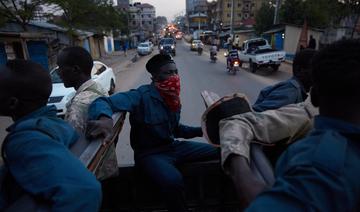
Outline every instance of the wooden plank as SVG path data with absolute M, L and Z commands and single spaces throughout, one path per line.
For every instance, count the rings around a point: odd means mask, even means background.
M 84 152 L 80 157 L 80 161 L 82 159 L 84 160 L 82 161 L 90 171 L 95 172 L 98 166 L 101 162 L 105 154 L 108 150 L 112 143 L 114 143 L 122 129 L 126 114 L 125 112 L 121 113 L 118 113 L 113 115 L 114 125 L 114 133 L 110 143 L 104 144 L 103 143 L 101 139 L 97 139 L 91 142 Z

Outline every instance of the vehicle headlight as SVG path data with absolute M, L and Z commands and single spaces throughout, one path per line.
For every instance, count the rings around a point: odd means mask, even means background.
M 170 47 L 173 49 L 176 47 L 173 45 Z
M 163 46 L 160 46 L 160 49 L 163 50 Z

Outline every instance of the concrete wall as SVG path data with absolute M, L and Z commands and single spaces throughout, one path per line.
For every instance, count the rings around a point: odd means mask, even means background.
M 112 36 L 104 36 L 103 42 L 105 49 L 106 53 L 110 53 L 114 51 L 114 40 Z M 112 48 L 109 48 L 109 44 L 108 44 L 110 41 L 110 47 Z
M 287 58 L 288 60 L 292 60 L 292 59 L 296 52 L 302 28 L 294 26 L 286 25 L 285 30 L 284 49 L 285 52 L 286 50 Z M 320 37 L 322 34 L 322 32 L 309 29 L 308 32 L 308 42 L 311 34 L 315 39 L 317 45 L 316 46 L 317 50 L 319 47 L 319 43 Z

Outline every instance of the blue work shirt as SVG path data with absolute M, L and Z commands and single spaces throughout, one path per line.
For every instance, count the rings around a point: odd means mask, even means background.
M 7 202 L 2 201 L 6 205 L 0 205 L 0 210 L 10 205 L 15 200 L 21 197 L 25 192 L 33 196 L 49 202 L 51 206 L 51 211 L 98 211 L 100 208 L 102 195 L 100 183 L 96 179 L 94 175 L 69 151 L 69 147 L 77 141 L 79 137 L 73 128 L 64 121 L 56 117 L 56 106 L 45 106 L 18 120 L 7 129 L 8 134 L 4 141 L 4 145 L 3 149 L 5 154 L 6 168 L 11 173 L 12 185 L 7 185 L 9 189 L 0 195 L 7 198 Z
M 315 129 L 305 138 L 291 145 L 285 153 L 280 158 L 276 168 L 276 181 L 273 187 L 259 195 L 250 206 L 247 211 L 322 211 L 359 211 L 360 195 L 360 127 L 352 125 L 346 122 L 318 115 L 315 119 Z
M 191 138 L 203 135 L 200 127 L 191 127 L 183 125 L 179 123 L 180 117 L 180 110 L 177 112 L 173 112 L 169 110 L 153 83 L 148 85 L 143 85 L 137 89 L 133 89 L 127 92 L 123 92 L 115 94 L 109 97 L 101 97 L 95 100 L 89 107 L 89 120 L 95 120 L 102 116 L 112 117 L 112 113 L 126 111 L 131 113 L 129 118 L 131 126 L 130 139 L 133 150 L 134 148 L 135 156 L 139 153 L 145 153 L 150 150 L 166 146 L 174 142 L 176 138 Z
M 255 103 L 252 107 L 256 112 L 260 112 L 273 109 L 277 109 L 281 107 L 289 104 L 293 104 L 302 102 L 307 98 L 306 92 L 302 85 L 299 83 L 295 77 L 289 79 L 267 87 L 262 89 Z

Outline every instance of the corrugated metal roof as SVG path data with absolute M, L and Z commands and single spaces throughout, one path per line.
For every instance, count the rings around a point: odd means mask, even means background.
M 56 31 L 66 32 L 67 30 L 64 28 L 60 26 L 46 22 L 31 21 L 29 24 L 35 26 L 48 29 Z

